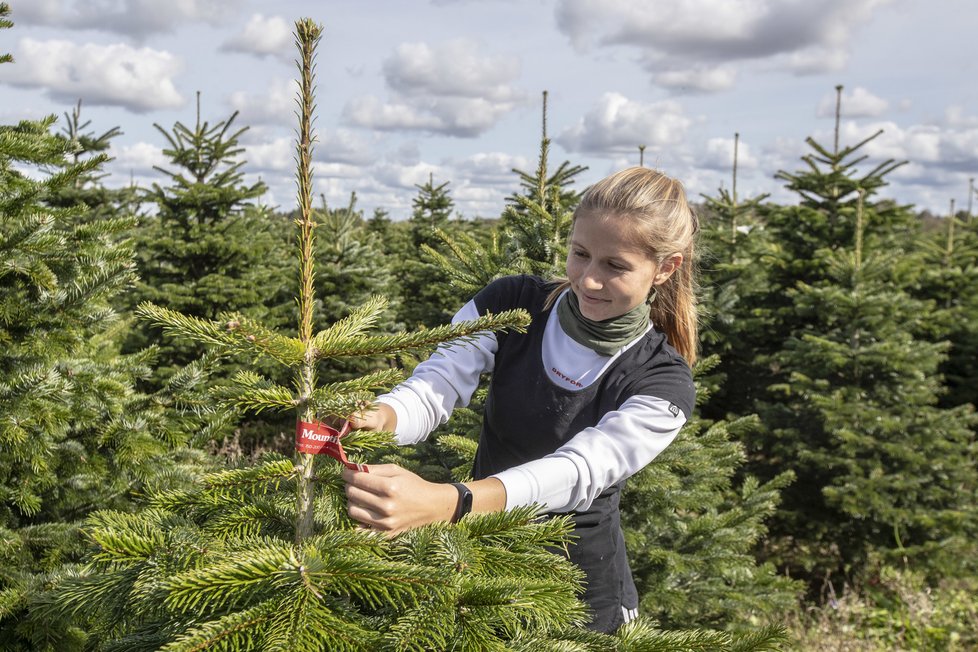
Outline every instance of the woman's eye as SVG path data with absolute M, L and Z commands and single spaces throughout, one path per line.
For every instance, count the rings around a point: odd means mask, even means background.
M 587 253 L 579 250 L 575 250 L 573 252 L 574 257 L 585 258 L 587 257 Z

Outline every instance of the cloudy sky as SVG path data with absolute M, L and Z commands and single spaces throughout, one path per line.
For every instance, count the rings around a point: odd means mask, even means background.
M 294 47 L 291 31 L 296 18 L 308 16 L 324 25 L 326 33 L 319 49 L 316 188 L 332 205 L 343 205 L 354 190 L 367 214 L 382 206 L 396 219 L 409 216 L 416 183 L 448 181 L 458 209 L 465 217 L 496 216 L 517 183 L 512 169 L 534 170 L 539 146 L 542 91 L 549 92 L 548 132 L 553 141 L 551 160 L 589 166 L 579 180 L 581 187 L 621 167 L 638 163 L 641 144 L 645 162 L 683 180 L 693 198 L 729 184 L 735 131 L 740 133 L 738 195 L 769 193 L 778 201 L 793 201 L 773 176 L 779 169 L 798 169 L 808 135 L 831 146 L 836 84 L 844 85 L 842 142 L 853 144 L 881 128 L 885 132 L 865 149 L 871 161 L 892 158 L 910 161 L 893 174 L 885 195 L 943 215 L 952 199 L 966 209 L 970 178 L 978 176 L 978 9 L 974 0 L 278 0 L 8 0 L 16 27 L 0 32 L 0 52 L 12 53 L 16 63 L 0 66 L 0 123 L 70 111 L 79 98 L 96 132 L 119 126 L 124 133 L 114 141 L 109 184 L 160 182 L 165 139 L 152 125 L 194 124 L 199 90 L 203 119 L 213 123 L 239 112 L 236 124 L 251 126 L 243 137 L 248 177 L 261 178 L 271 187 L 264 201 L 285 208 L 293 207 Z

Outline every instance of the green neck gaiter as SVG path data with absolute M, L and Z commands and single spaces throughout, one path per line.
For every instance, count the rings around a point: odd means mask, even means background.
M 582 315 L 577 295 L 571 290 L 557 304 L 557 312 L 560 324 L 565 333 L 578 343 L 603 355 L 610 356 L 617 352 L 620 348 L 645 332 L 649 325 L 649 305 L 643 302 L 625 314 L 604 321 L 593 321 Z

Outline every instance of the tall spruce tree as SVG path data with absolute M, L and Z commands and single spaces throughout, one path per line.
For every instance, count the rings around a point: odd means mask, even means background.
M 173 390 L 149 396 L 135 390 L 137 380 L 147 375 L 154 356 L 151 350 L 120 357 L 116 344 L 121 324 L 110 303 L 133 280 L 133 246 L 123 235 L 132 227 L 132 220 L 104 215 L 92 217 L 85 201 L 65 201 L 89 181 L 98 177 L 105 154 L 76 158 L 77 143 L 52 132 L 55 116 L 0 128 L 0 496 L 0 647 L 6 650 L 66 649 L 83 636 L 76 630 L 57 632 L 25 616 L 32 596 L 56 576 L 61 565 L 77 562 L 89 547 L 78 527 L 89 513 L 103 507 L 126 509 L 137 492 L 191 478 L 199 472 L 202 457 L 179 447 L 194 432 L 208 426 L 193 414 L 191 389 L 205 365 L 201 364 L 174 381 Z M 0 27 L 9 26 L 7 5 L 0 2 Z
M 435 243 L 440 233 L 457 231 L 449 220 L 454 203 L 449 191 L 449 182 L 436 184 L 430 175 L 428 182 L 422 185 L 416 185 L 418 192 L 412 202 L 414 209 L 409 224 L 412 246 L 398 255 L 396 269 L 402 301 L 397 311 L 397 319 L 411 329 L 420 326 L 431 327 L 447 322 L 462 303 L 461 297 L 449 287 L 439 282 L 440 276 L 437 268 L 428 261 L 417 257 L 418 249 L 425 250 Z
M 266 190 L 262 182 L 247 184 L 243 180 L 240 138 L 247 128 L 234 128 L 237 113 L 213 125 L 201 119 L 198 93 L 196 122 L 191 127 L 177 121 L 171 131 L 154 124 L 169 144 L 164 150 L 173 169 L 155 168 L 169 180 L 167 186 L 155 182 L 144 198 L 153 211 L 142 218 L 137 238 L 139 283 L 129 297 L 130 309 L 143 301 L 165 302 L 174 309 L 196 317 L 211 319 L 232 309 L 257 319 L 268 319 L 272 302 L 281 294 L 275 280 L 282 278 L 287 256 L 277 255 L 276 224 L 269 208 L 253 203 Z M 126 346 L 132 350 L 159 343 L 161 363 L 155 376 L 161 382 L 203 353 L 200 344 L 184 341 L 160 341 L 160 329 L 145 323 L 133 331 Z
M 947 393 L 941 397 L 941 405 L 949 407 L 965 404 L 978 405 L 978 369 L 974 363 L 978 356 L 978 293 L 969 289 L 978 286 L 978 223 L 959 213 L 955 215 L 953 206 L 942 228 L 927 234 L 917 240 L 923 262 L 915 271 L 919 272 L 912 294 L 917 297 L 932 300 L 936 304 L 928 340 L 949 342 L 950 348 L 940 370 L 945 379 Z
M 541 137 L 537 169 L 534 174 L 513 170 L 519 175 L 524 192 L 512 196 L 501 217 L 501 223 L 508 236 L 507 240 L 512 248 L 511 258 L 527 264 L 530 272 L 546 276 L 563 273 L 563 268 L 574 209 L 579 201 L 579 194 L 571 188 L 577 175 L 587 170 L 585 166 L 573 165 L 565 161 L 552 173 L 549 167 L 550 139 L 547 133 L 547 92 L 543 91 Z
M 791 468 L 799 481 L 784 493 L 784 508 L 772 526 L 771 553 L 794 574 L 817 584 L 840 576 L 859 574 L 877 560 L 912 560 L 918 568 L 948 572 L 970 549 L 975 523 L 974 415 L 967 408 L 941 409 L 936 404 L 942 388 L 938 370 L 947 345 L 925 341 L 921 336 L 932 331 L 932 303 L 916 300 L 908 292 L 909 271 L 921 262 L 911 247 L 912 212 L 891 202 L 872 200 L 898 162 L 886 161 L 861 174 L 856 167 L 865 157 L 858 151 L 880 133 L 853 146 L 826 148 L 809 139 L 814 153 L 806 157 L 803 171 L 779 174 L 802 199 L 800 206 L 772 210 L 765 219 L 772 245 L 766 257 L 767 295 L 755 308 L 769 319 L 764 342 L 749 340 L 759 353 L 753 369 L 743 370 L 743 377 L 767 379 L 768 391 L 754 404 L 766 427 L 764 436 L 755 438 L 756 471 L 765 476 Z

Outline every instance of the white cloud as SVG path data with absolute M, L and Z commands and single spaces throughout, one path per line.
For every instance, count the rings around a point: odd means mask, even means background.
M 697 167 L 721 171 L 732 171 L 735 140 L 731 138 L 710 138 L 706 143 L 702 155 L 696 158 Z M 737 159 L 738 171 L 753 170 L 759 168 L 759 160 L 755 157 L 749 144 L 741 140 L 737 144 Z
M 498 152 L 491 152 L 487 153 L 478 153 L 459 161 L 453 162 L 450 167 L 457 174 L 468 178 L 471 182 L 483 185 L 505 186 L 507 190 L 514 189 L 519 183 L 517 175 L 512 171 L 516 169 L 530 171 L 533 164 L 525 157 Z
M 247 162 L 246 167 L 251 170 L 272 171 L 285 171 L 295 167 L 294 156 L 295 152 L 293 140 L 287 137 L 282 137 L 269 141 L 246 144 L 244 157 Z
M 488 131 L 513 107 L 509 104 L 497 104 L 483 98 L 438 98 L 434 97 L 410 99 L 406 98 L 385 102 L 373 95 L 351 99 L 344 107 L 342 117 L 346 124 L 384 131 L 417 131 L 461 137 L 474 137 Z
M 365 144 L 357 135 L 345 130 L 338 130 L 320 134 L 313 150 L 314 164 L 322 171 L 331 174 L 329 165 L 346 166 L 361 169 L 373 160 L 369 145 Z M 278 137 L 270 140 L 266 139 L 245 143 L 245 157 L 249 169 L 281 172 L 294 170 L 295 166 L 295 139 L 290 137 Z
M 729 67 L 736 63 L 762 59 L 797 73 L 836 70 L 845 63 L 854 28 L 866 21 L 874 10 L 890 0 L 823 0 L 819 2 L 736 0 L 559 0 L 556 10 L 557 26 L 577 49 L 628 47 L 635 50 L 654 83 L 706 91 L 727 89 L 732 82 L 732 72 L 704 78 L 702 73 L 719 64 Z M 677 76 L 686 78 L 677 85 Z
M 131 171 L 135 173 L 146 174 L 154 174 L 154 166 L 166 167 L 169 161 L 160 147 L 144 142 L 138 142 L 128 145 L 117 147 L 113 146 L 110 152 L 114 160 L 110 163 L 113 167 L 127 172 Z
M 840 127 L 840 146 L 854 145 L 882 130 L 882 134 L 867 143 L 859 152 L 870 158 L 859 166 L 867 172 L 875 164 L 884 160 L 908 161 L 914 166 L 922 165 L 929 171 L 936 183 L 942 171 L 974 176 L 978 170 L 978 125 L 936 124 L 925 124 L 901 125 L 891 121 L 880 121 L 865 123 L 846 121 Z M 822 132 L 815 135 L 817 142 L 831 143 L 832 133 Z
M 729 89 L 733 87 L 736 80 L 736 71 L 732 66 L 702 67 L 662 72 L 653 74 L 653 79 L 656 84 L 666 87 L 689 91 L 715 92 Z
M 247 124 L 269 124 L 288 127 L 295 123 L 296 100 L 298 88 L 295 82 L 291 80 L 276 80 L 268 84 L 266 91 L 254 94 L 243 91 L 235 91 L 229 96 L 228 101 L 232 109 L 240 112 L 240 119 Z
M 293 44 L 292 28 L 286 20 L 278 16 L 271 16 L 267 17 L 261 14 L 253 14 L 241 32 L 225 41 L 221 46 L 221 50 L 254 54 L 262 56 L 288 56 Z
M 393 189 L 415 191 L 417 185 L 423 185 L 429 181 L 429 174 L 433 177 L 436 183 L 440 183 L 449 179 L 442 169 L 438 166 L 422 162 L 412 165 L 399 165 L 388 162 L 384 162 L 374 168 L 374 178 L 381 183 Z
M 966 115 L 964 107 L 957 105 L 950 105 L 945 112 L 945 121 L 948 126 L 953 127 L 978 127 L 978 116 Z
M 520 75 L 519 60 L 513 56 L 480 56 L 477 43 L 466 39 L 456 39 L 435 48 L 424 43 L 405 43 L 396 48 L 394 55 L 385 60 L 383 67 L 386 82 L 392 90 L 407 96 L 418 95 L 448 97 L 484 98 L 499 102 L 508 102 L 522 97 L 522 93 L 512 87 L 511 82 Z
M 229 17 L 239 4 L 239 0 L 171 0 L 167 3 L 156 0 L 30 0 L 25 2 L 15 2 L 12 8 L 12 18 L 19 23 L 78 29 L 89 29 L 116 33 L 139 39 L 144 38 L 150 34 L 171 32 L 179 25 L 192 22 L 205 22 L 217 26 Z
M 479 55 L 477 44 L 469 40 L 457 39 L 436 48 L 422 43 L 401 44 L 383 64 L 384 78 L 392 96 L 385 100 L 372 96 L 355 98 L 347 103 L 342 113 L 346 124 L 381 130 L 417 131 L 463 137 L 478 136 L 495 126 L 502 117 L 526 101 L 526 94 L 514 86 L 513 82 L 520 72 L 516 57 Z
M 885 100 L 874 95 L 862 87 L 857 87 L 850 92 L 843 90 L 840 109 L 843 117 L 855 118 L 860 117 L 877 117 L 883 114 L 889 107 L 889 103 Z M 817 116 L 821 118 L 834 116 L 835 112 L 837 95 L 834 91 L 825 95 L 818 105 Z
M 171 53 L 144 47 L 139 49 L 120 43 L 107 45 L 79 44 L 63 40 L 40 41 L 26 38 L 20 41 L 16 56 L 17 64 L 8 68 L 6 82 L 16 86 L 41 89 L 57 101 L 73 103 L 80 98 L 90 105 L 110 105 L 121 106 L 139 113 L 182 106 L 185 101 L 176 88 L 173 79 L 182 69 L 182 63 Z
M 589 153 L 594 155 L 607 156 L 628 151 L 635 152 L 640 145 L 646 145 L 646 157 L 664 147 L 674 147 L 683 143 L 688 127 L 693 123 L 684 113 L 681 105 L 673 100 L 645 104 L 633 101 L 618 93 L 605 93 L 596 104 L 577 124 L 561 133 L 555 140 L 568 151 Z

